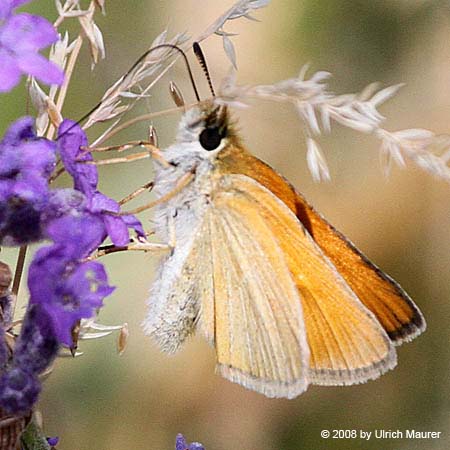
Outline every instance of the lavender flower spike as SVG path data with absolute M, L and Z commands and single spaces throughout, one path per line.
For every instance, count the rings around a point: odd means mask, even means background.
M 58 352 L 59 346 L 49 315 L 41 305 L 30 305 L 24 318 L 22 328 L 14 349 L 13 360 L 13 365 L 22 369 L 31 374 L 40 374 L 52 363 Z
M 39 51 L 60 39 L 52 24 L 43 18 L 25 13 L 13 14 L 13 9 L 26 2 L 22 0 L 2 0 L 0 7 L 0 92 L 7 92 L 16 86 L 19 82 L 22 74 L 32 75 L 47 84 L 62 84 L 64 77 L 64 73 L 59 67 L 42 56 Z
M 24 412 L 28 411 L 37 400 L 41 387 L 37 375 L 31 374 L 19 367 L 16 367 L 2 374 L 0 378 L 0 405 L 6 412 L 13 413 Z
M 176 441 L 175 450 L 205 450 L 203 445 L 197 442 L 194 442 L 190 444 L 187 444 L 186 440 L 182 434 L 178 434 L 176 438 Z
M 41 386 L 38 377 L 53 361 L 57 354 L 59 348 L 59 344 L 54 333 L 53 327 L 48 315 L 41 305 L 30 305 L 24 319 L 21 332 L 14 348 L 13 356 L 0 378 L 0 407 L 11 414 L 17 414 L 29 411 L 37 400 Z
M 48 179 L 55 166 L 56 158 L 56 147 L 55 143 L 36 136 L 34 129 L 34 120 L 30 117 L 23 117 L 11 125 L 0 142 L 0 244 L 11 246 L 24 244 L 43 239 L 43 226 L 41 222 L 41 215 L 46 206 L 49 194 Z

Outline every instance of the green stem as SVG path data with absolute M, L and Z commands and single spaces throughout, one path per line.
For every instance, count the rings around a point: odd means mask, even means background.
M 48 443 L 40 427 L 36 423 L 35 419 L 32 419 L 28 425 L 25 429 L 21 436 L 21 444 L 24 450 L 52 450 Z

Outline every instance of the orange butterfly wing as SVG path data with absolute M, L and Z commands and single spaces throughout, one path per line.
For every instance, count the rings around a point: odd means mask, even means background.
M 363 304 L 375 315 L 395 345 L 411 340 L 422 332 L 426 327 L 424 319 L 420 311 L 404 290 L 396 282 L 377 267 L 344 236 L 315 211 L 290 183 L 266 164 L 246 151 L 241 146 L 229 145 L 219 154 L 218 159 L 221 173 L 242 174 L 252 178 L 269 190 L 292 210 L 306 229 Z
M 220 179 L 219 187 L 211 196 L 211 215 L 229 217 L 236 221 L 234 234 L 241 243 L 239 250 L 233 252 L 235 260 L 239 260 L 242 274 L 229 283 L 227 289 L 222 289 L 222 279 L 230 278 L 233 272 L 232 258 L 226 256 L 227 248 L 233 249 L 230 224 L 215 234 L 213 249 L 225 242 L 215 259 L 214 268 L 227 260 L 220 276 L 214 269 L 216 335 L 215 343 L 219 363 L 229 365 L 233 368 L 240 367 L 242 348 L 252 348 L 255 355 L 260 352 L 259 347 L 244 345 L 241 337 L 252 328 L 244 325 L 246 314 L 238 314 L 234 321 L 244 327 L 239 332 L 230 332 L 230 325 L 227 321 L 235 307 L 246 301 L 237 301 L 239 291 L 246 287 L 251 296 L 249 303 L 253 305 L 271 303 L 270 314 L 263 312 L 268 308 L 256 307 L 257 313 L 251 324 L 257 324 L 250 336 L 256 336 L 263 330 L 271 330 L 266 336 L 270 347 L 277 347 L 272 358 L 265 359 L 272 363 L 284 358 L 288 364 L 293 360 L 282 355 L 287 351 L 297 351 L 298 344 L 284 336 L 281 341 L 277 339 L 277 330 L 290 331 L 282 324 L 280 312 L 288 310 L 291 321 L 295 301 L 302 305 L 303 317 L 298 313 L 300 331 L 306 330 L 307 340 L 310 356 L 308 366 L 308 381 L 317 384 L 331 385 L 354 384 L 375 378 L 396 365 L 395 350 L 385 331 L 371 312 L 362 304 L 330 261 L 295 216 L 282 201 L 255 180 L 243 175 L 226 175 Z M 275 290 L 288 285 L 293 281 L 299 293 L 298 297 L 281 294 L 273 295 Z M 283 374 L 288 368 L 301 373 L 302 367 L 286 365 Z M 221 293 L 232 290 L 237 292 L 223 299 Z M 274 327 L 269 320 L 274 313 L 278 327 Z M 236 345 L 230 345 L 229 336 L 236 337 Z M 271 271 L 267 265 L 268 259 L 273 259 Z M 247 284 L 255 278 L 259 279 L 251 287 Z M 261 372 L 261 365 L 256 365 L 257 373 Z M 289 376 L 288 380 L 295 381 L 298 377 Z M 291 394 L 298 395 L 298 387 Z M 267 295 L 270 301 L 262 301 Z M 282 259 L 274 258 L 281 253 Z M 286 272 L 291 276 L 286 281 Z M 248 366 L 244 357 L 244 368 Z M 297 327 L 291 327 L 292 333 Z

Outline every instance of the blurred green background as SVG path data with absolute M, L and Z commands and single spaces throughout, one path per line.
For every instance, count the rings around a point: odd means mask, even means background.
M 118 288 L 101 312 L 99 320 L 106 324 L 130 323 L 129 345 L 123 357 L 117 356 L 115 337 L 81 343 L 82 358 L 60 360 L 45 386 L 40 405 L 47 434 L 61 436 L 61 450 L 172 450 L 176 433 L 184 433 L 189 441 L 201 441 L 208 450 L 387 449 L 450 449 L 450 232 L 450 186 L 410 165 L 404 170 L 395 168 L 387 180 L 381 173 L 377 139 L 335 126 L 331 135 L 319 139 L 332 173 L 332 182 L 315 184 L 306 168 L 304 138 L 294 110 L 285 105 L 257 102 L 257 107 L 236 111 L 244 139 L 250 150 L 282 173 L 339 229 L 408 291 L 426 316 L 428 330 L 418 339 L 398 349 L 398 367 L 376 381 L 352 387 L 311 387 L 296 400 L 271 400 L 229 382 L 214 374 L 214 352 L 199 338 L 192 339 L 176 356 L 162 354 L 139 327 L 145 313 L 145 305 L 157 258 L 142 254 L 117 254 L 104 259 L 112 281 Z M 266 8 L 253 14 L 262 22 L 236 21 L 226 28 L 240 34 L 232 38 L 237 50 L 240 83 L 262 84 L 295 76 L 302 65 L 311 62 L 311 69 L 332 71 L 331 87 L 336 93 L 355 92 L 374 80 L 385 86 L 402 82 L 407 84 L 381 111 L 388 117 L 387 130 L 421 127 L 440 133 L 450 132 L 450 5 L 448 1 L 392 0 L 370 2 L 365 0 L 275 0 Z M 108 58 L 91 71 L 87 48 L 83 50 L 64 110 L 66 116 L 76 119 L 84 114 L 167 26 L 173 33 L 186 30 L 195 37 L 231 5 L 233 1 L 164 1 L 106 1 L 107 16 L 97 18 L 104 35 Z M 118 199 L 152 178 L 151 164 L 147 161 L 101 169 L 101 184 L 104 192 Z M 322 429 L 443 431 L 440 440 L 326 440 L 319 437 Z M 153 91 L 153 97 L 141 105 L 141 112 L 169 107 L 168 82 L 175 79 L 189 101 L 193 97 L 181 62 Z M 10 94 L 1 96 L 0 131 L 4 131 L 8 123 L 26 112 L 27 101 L 22 89 L 17 88 Z M 213 36 L 203 45 L 216 86 L 230 68 L 219 37 Z M 163 148 L 172 142 L 178 117 L 167 117 L 154 121 Z M 55 19 L 52 2 L 36 0 L 25 9 Z M 146 125 L 139 125 L 118 136 L 115 143 L 146 138 Z M 196 68 L 201 92 L 207 96 L 207 86 Z M 13 262 L 16 255 L 11 250 L 2 252 L 3 259 Z M 142 216 L 146 227 L 151 229 L 150 214 Z

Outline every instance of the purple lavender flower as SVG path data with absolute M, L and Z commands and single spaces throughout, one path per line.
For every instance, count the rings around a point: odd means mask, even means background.
M 31 409 L 32 405 L 36 402 L 41 388 L 37 375 L 32 375 L 18 366 L 3 373 L 0 379 L 0 407 L 9 413 L 16 414 L 20 412 L 25 412 Z
M 26 3 L 26 0 L 2 0 L 0 8 L 0 92 L 9 91 L 19 83 L 22 74 L 31 75 L 48 84 L 62 84 L 64 77 L 63 71 L 57 66 L 41 55 L 39 51 L 58 40 L 58 34 L 50 22 L 43 18 L 25 13 L 13 15 L 13 10 L 22 4 Z
M 103 298 L 109 295 L 115 289 L 108 285 L 106 273 L 102 265 L 96 262 L 83 262 L 84 258 L 97 248 L 104 238 L 104 225 L 100 219 L 92 215 L 68 215 L 50 221 L 45 232 L 54 241 L 53 245 L 40 249 L 36 254 L 30 267 L 28 279 L 30 294 L 30 300 L 21 331 L 15 346 L 13 356 L 0 380 L 0 407 L 11 413 L 20 413 L 29 410 L 37 399 L 40 388 L 37 376 L 48 367 L 56 356 L 61 343 L 70 346 L 72 342 L 71 332 L 76 322 L 83 318 L 91 317 L 97 309 L 101 307 Z
M 12 359 L 9 355 L 9 352 L 4 345 L 3 334 L 3 329 L 0 324 L 1 335 L 0 340 L 0 388 L 0 407 L 9 413 L 14 414 L 24 413 L 30 410 L 36 401 L 41 388 L 38 376 L 50 365 L 56 356 L 59 348 L 59 343 L 56 337 L 53 325 L 46 310 L 40 304 L 34 304 L 29 306 L 23 321 L 21 333 L 16 342 Z
M 12 356 L 5 345 L 3 328 L 0 323 L 0 367 L 2 371 L 0 379 L 0 408 L 15 414 L 30 410 L 38 397 L 41 386 L 38 377 L 54 360 L 61 344 L 72 346 L 72 331 L 79 319 L 92 317 L 103 304 L 103 299 L 112 293 L 114 288 L 109 285 L 104 267 L 100 263 L 85 260 L 109 236 L 115 245 L 122 246 L 129 243 L 129 228 L 134 229 L 139 236 L 145 235 L 142 226 L 135 216 L 119 216 L 120 208 L 118 203 L 97 190 L 98 178 L 97 167 L 79 162 L 92 160 L 92 156 L 80 148 L 87 145 L 87 139 L 81 128 L 66 120 L 61 127 L 58 147 L 62 162 L 74 181 L 74 189 L 49 189 L 49 178 L 55 167 L 56 144 L 37 137 L 33 128 L 33 119 L 27 117 L 19 120 L 11 126 L 0 143 L 0 244 L 17 245 L 48 238 L 54 243 L 37 251 L 29 268 L 28 279 L 30 302 Z M 25 2 L 22 0 L 9 1 L 10 9 L 7 13 L 3 3 L 0 7 L 0 59 L 4 44 L 6 24 L 14 23 L 10 16 L 13 8 Z M 189 449 L 202 450 L 202 446 Z M 3 71 L 0 67 L 0 84 Z M 41 42 L 37 35 L 36 42 Z
M 29 306 L 23 322 L 22 329 L 19 337 L 16 342 L 12 363 L 14 367 L 19 367 L 23 370 L 33 375 L 40 374 L 52 363 L 58 352 L 59 346 L 55 333 L 54 328 L 49 315 L 41 305 L 34 304 Z
M 0 4 L 0 20 L 1 20 L 7 17 L 12 13 L 14 9 L 26 3 L 28 3 L 32 0 L 3 0 Z
M 205 450 L 202 444 L 198 443 L 199 442 L 194 442 L 190 444 L 187 444 L 186 440 L 182 434 L 178 434 L 176 438 L 176 443 L 175 450 Z
M 107 275 L 103 266 L 96 262 L 82 262 L 82 260 L 100 244 L 103 239 L 103 224 L 99 219 L 93 216 L 77 217 L 66 217 L 53 221 L 48 228 L 48 233 L 55 243 L 51 246 L 40 249 L 36 254 L 29 269 L 28 282 L 30 293 L 30 304 L 39 304 L 46 311 L 53 325 L 58 340 L 68 346 L 72 345 L 71 330 L 78 320 L 91 317 L 97 309 L 103 305 L 102 300 L 113 292 L 114 288 L 108 285 Z
M 79 162 L 94 161 L 90 152 L 83 151 L 81 147 L 88 147 L 88 142 L 87 137 L 79 125 L 72 121 L 65 119 L 59 127 L 58 140 L 58 147 L 61 158 L 65 168 L 72 177 L 74 181 L 74 188 L 84 193 L 89 200 L 97 190 L 98 178 L 98 172 L 96 166 Z
M 34 129 L 34 119 L 30 117 L 24 117 L 11 124 L 0 143 L 0 194 L 2 199 L 14 196 L 27 200 L 37 200 L 48 193 L 48 179 L 55 166 L 55 153 L 56 147 L 54 143 L 43 138 L 37 138 Z
M 116 246 L 126 246 L 129 242 L 128 228 L 132 228 L 142 238 L 145 234 L 142 226 L 137 218 L 131 215 L 127 216 L 120 216 L 116 215 L 120 210 L 119 204 L 114 200 L 99 192 L 97 188 L 98 180 L 98 172 L 96 166 L 84 163 L 87 161 L 93 161 L 92 154 L 82 148 L 88 146 L 87 138 L 84 132 L 79 125 L 72 121 L 68 120 L 64 120 L 59 128 L 58 147 L 60 155 L 66 169 L 74 179 L 74 188 L 84 193 L 87 199 L 87 210 L 98 217 L 103 221 L 105 228 L 105 238 L 107 234 Z
M 6 345 L 5 336 L 5 332 L 3 327 L 1 323 L 0 324 L 0 373 L 2 372 L 6 365 L 8 361 L 9 353 Z
M 202 444 L 197 442 L 194 442 L 189 445 L 189 450 L 205 450 L 203 445 Z
M 40 240 L 48 235 L 46 228 L 53 220 L 66 214 L 77 216 L 89 214 L 101 219 L 103 226 L 103 239 L 99 239 L 98 246 L 109 235 L 114 245 L 123 246 L 129 243 L 128 228 L 134 229 L 139 236 L 144 236 L 144 231 L 139 221 L 133 216 L 116 216 L 120 209 L 119 204 L 97 190 L 98 177 L 97 168 L 93 165 L 83 164 L 78 161 L 92 161 L 92 155 L 83 151 L 81 147 L 87 145 L 87 138 L 79 126 L 73 126 L 73 122 L 65 121 L 60 130 L 59 146 L 61 157 L 66 169 L 73 178 L 75 190 L 49 190 L 48 179 L 55 166 L 55 143 L 36 136 L 33 126 L 33 118 L 25 117 L 15 122 L 8 130 L 0 144 L 0 243 L 9 246 L 20 245 Z
M 83 259 L 90 255 L 101 244 L 104 239 L 104 227 L 101 219 L 94 215 L 86 214 L 82 214 L 79 216 L 66 216 L 51 222 L 47 227 L 47 236 L 54 241 L 58 250 L 70 259 Z M 54 250 L 49 250 L 49 252 L 54 252 Z
M 30 2 L 32 0 L 8 0 L 12 2 L 13 8 L 16 8 L 22 5 Z
M 0 324 L 0 408 L 12 414 L 19 414 L 30 410 L 37 399 L 40 389 L 40 383 L 38 377 L 52 362 L 58 353 L 59 345 L 53 327 L 48 315 L 41 305 L 30 305 L 23 321 L 21 333 L 16 342 L 12 358 L 5 344 L 3 328 Z
M 59 437 L 48 437 L 46 438 L 48 443 L 51 447 L 55 447 L 58 443 L 59 441 Z
M 112 199 L 97 191 L 93 196 L 91 202 L 91 212 L 102 218 L 106 231 L 112 242 L 118 246 L 126 246 L 129 242 L 129 237 L 128 228 L 129 226 L 135 229 L 140 236 L 144 235 L 144 231 L 139 221 L 133 216 L 116 216 L 112 214 L 108 214 L 108 212 L 117 213 L 120 211 L 120 207 L 118 203 Z
M 87 210 L 87 199 L 81 192 L 70 188 L 53 189 L 50 192 L 46 208 L 42 213 L 41 221 L 49 225 L 55 219 L 62 218 L 66 216 L 71 217 L 81 217 Z
M 56 157 L 55 153 L 56 147 L 54 143 L 42 138 L 37 137 L 33 128 L 34 120 L 30 117 L 23 117 L 12 124 L 5 134 L 0 144 L 0 244 L 5 245 L 19 245 L 40 240 L 43 236 L 43 230 L 41 220 L 41 213 L 46 207 L 49 194 L 48 179 L 55 166 Z

